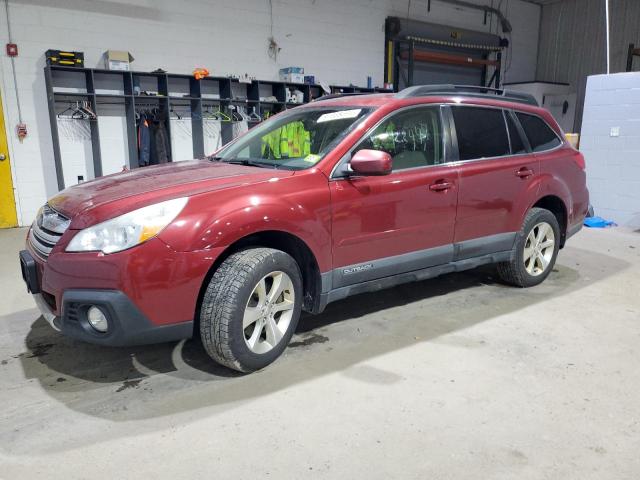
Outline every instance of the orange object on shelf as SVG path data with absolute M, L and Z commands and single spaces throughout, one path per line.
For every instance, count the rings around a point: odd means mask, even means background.
M 208 69 L 204 68 L 198 68 L 194 69 L 193 74 L 196 80 L 199 80 L 208 76 L 210 74 L 209 73 Z

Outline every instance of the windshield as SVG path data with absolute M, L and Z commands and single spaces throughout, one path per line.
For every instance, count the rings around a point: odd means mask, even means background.
M 315 165 L 328 153 L 366 116 L 372 111 L 368 108 L 354 107 L 322 107 L 314 108 L 296 108 L 262 123 L 252 129 L 240 139 L 219 151 L 212 159 L 226 162 L 265 167 L 298 170 L 309 168 Z

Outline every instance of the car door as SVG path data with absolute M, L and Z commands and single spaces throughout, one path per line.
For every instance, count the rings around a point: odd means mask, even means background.
M 528 190 L 534 187 L 534 181 L 539 172 L 539 161 L 530 151 L 529 147 L 511 113 L 503 109 L 475 106 L 460 105 L 449 107 L 458 149 L 460 178 L 459 183 L 458 202 L 454 240 L 456 248 L 455 261 L 511 249 L 518 226 L 514 225 L 515 212 L 522 208 L 520 203 L 526 199 Z
M 387 151 L 393 158 L 393 171 L 387 176 L 353 176 L 336 173 L 347 169 L 337 168 L 330 183 L 332 207 L 333 269 L 332 284 L 334 288 L 445 263 L 451 260 L 458 187 L 458 169 L 446 161 L 448 150 L 446 146 L 449 138 L 444 131 L 440 106 L 418 106 L 404 109 L 392 114 L 370 131 L 351 151 L 343 161 L 347 162 L 352 154 L 363 148 Z

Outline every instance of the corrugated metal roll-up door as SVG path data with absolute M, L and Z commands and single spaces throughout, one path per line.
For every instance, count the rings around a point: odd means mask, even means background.
M 393 83 L 398 90 L 411 85 L 436 84 L 452 84 L 486 86 L 498 86 L 501 52 L 506 44 L 505 40 L 496 35 L 448 26 L 392 17 L 386 18 L 385 78 L 387 83 Z

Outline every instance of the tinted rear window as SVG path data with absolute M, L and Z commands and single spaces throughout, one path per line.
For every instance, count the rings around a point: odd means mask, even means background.
M 560 145 L 561 141 L 552 129 L 540 118 L 536 116 L 520 113 L 516 113 L 517 116 L 529 141 L 533 152 L 538 152 L 548 150 L 556 147 Z
M 453 106 L 452 110 L 455 124 L 460 160 L 465 160 L 510 155 L 509 142 L 502 110 L 488 108 L 458 107 Z

